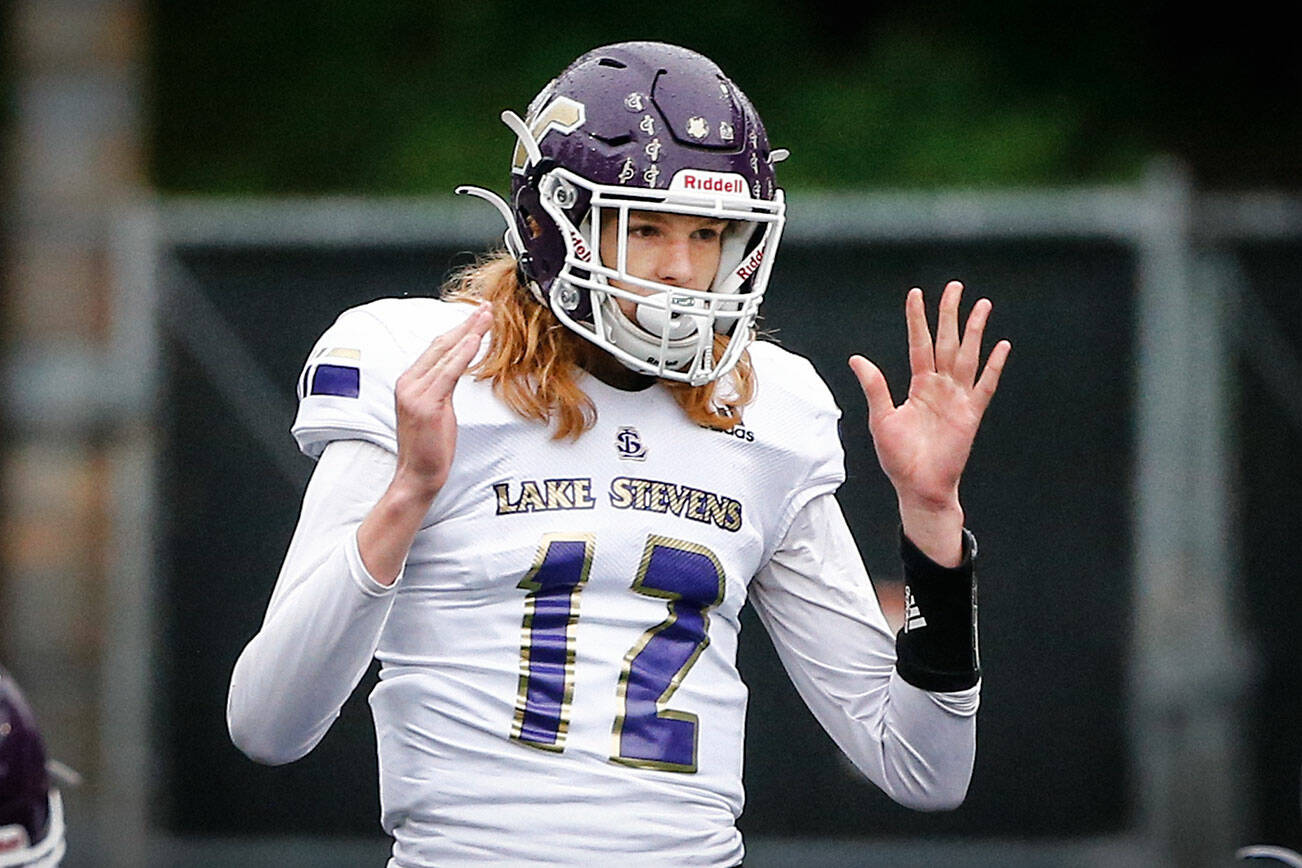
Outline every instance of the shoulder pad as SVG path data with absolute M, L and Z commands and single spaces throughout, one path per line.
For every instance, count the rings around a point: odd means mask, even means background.
M 460 322 L 470 312 L 470 306 L 443 302 L 432 298 L 384 299 L 347 310 L 323 334 L 310 353 L 297 381 L 299 410 L 291 430 L 302 452 L 316 459 L 331 440 L 363 439 L 395 453 L 397 449 L 394 389 L 398 377 L 437 336 Z
M 793 408 L 806 413 L 814 413 L 819 416 L 830 415 L 833 420 L 840 419 L 841 411 L 827 385 L 808 359 L 771 342 L 758 340 L 751 343 L 749 348 L 758 383 L 760 400 L 785 405 L 789 411 Z

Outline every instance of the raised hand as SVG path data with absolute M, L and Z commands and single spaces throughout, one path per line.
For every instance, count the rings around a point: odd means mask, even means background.
M 457 382 L 468 367 L 492 321 L 491 307 L 483 304 L 461 324 L 435 339 L 413 364 L 398 378 L 395 388 L 398 452 L 394 479 L 358 529 L 357 542 L 362 561 L 373 578 L 383 585 L 391 585 L 400 573 L 417 530 L 433 500 L 447 480 L 455 450 L 457 424 L 451 398 Z
M 942 562 L 956 561 L 961 541 L 955 528 L 962 528 L 962 512 L 958 497 L 958 485 L 981 420 L 993 396 L 1012 345 L 1003 339 L 994 346 L 979 377 L 981 341 L 992 304 L 984 297 L 974 304 L 960 341 L 958 311 L 963 285 L 951 280 L 942 294 L 934 344 L 925 316 L 922 290 L 914 288 L 907 294 L 906 311 L 911 379 L 906 401 L 895 407 L 886 380 L 876 365 L 860 355 L 851 358 L 850 365 L 862 387 L 868 404 L 868 424 L 880 464 L 896 490 L 907 535 L 926 553 Z M 940 540 L 935 546 L 928 546 L 934 533 Z
M 398 378 L 395 388 L 395 405 L 397 420 L 398 459 L 395 477 L 432 499 L 446 482 L 454 453 L 456 438 L 456 422 L 452 401 L 454 387 L 474 356 L 484 335 L 492 322 L 491 307 L 483 304 L 462 323 L 435 339 L 407 370 Z

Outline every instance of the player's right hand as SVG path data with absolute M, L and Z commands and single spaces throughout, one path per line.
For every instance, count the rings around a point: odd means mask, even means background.
M 398 378 L 395 388 L 398 452 L 394 482 L 416 495 L 431 501 L 446 482 L 454 454 L 457 428 L 452 399 L 454 388 L 476 353 L 482 338 L 492 324 L 491 305 L 482 304 L 462 323 L 436 338 L 406 371 Z

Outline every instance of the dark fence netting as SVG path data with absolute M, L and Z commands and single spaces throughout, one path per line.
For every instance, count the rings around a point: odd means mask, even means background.
M 1260 839 L 1302 849 L 1302 826 L 1299 822 L 1299 770 L 1302 764 L 1302 636 L 1297 624 L 1302 608 L 1302 576 L 1296 549 L 1302 533 L 1302 427 L 1302 382 L 1296 378 L 1302 354 L 1302 246 L 1295 242 L 1244 245 L 1233 251 L 1247 302 L 1239 305 L 1241 344 L 1237 374 L 1237 410 L 1233 428 L 1239 443 L 1237 508 L 1241 537 L 1238 567 L 1243 579 L 1239 598 L 1255 657 L 1256 668 L 1246 722 L 1255 786 L 1250 806 L 1257 818 Z

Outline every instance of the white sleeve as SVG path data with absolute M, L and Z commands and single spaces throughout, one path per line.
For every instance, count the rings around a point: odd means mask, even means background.
M 945 810 L 957 807 L 964 800 L 974 764 L 976 721 L 980 685 L 953 693 L 933 693 L 909 685 L 895 671 L 895 641 L 878 602 L 859 552 L 834 495 L 823 493 L 806 504 L 792 523 L 778 550 L 752 581 L 750 597 L 794 685 L 818 721 L 856 766 L 895 801 L 919 810 Z
M 369 666 L 402 576 L 389 587 L 377 583 L 362 563 L 356 543 L 356 529 L 392 479 L 396 456 L 377 446 L 360 440 L 337 440 L 326 447 L 308 485 L 300 517 L 259 632 L 242 651 L 232 674 L 227 707 L 228 728 L 234 744 L 254 760 L 270 764 L 288 763 L 305 755 L 321 740 Z

